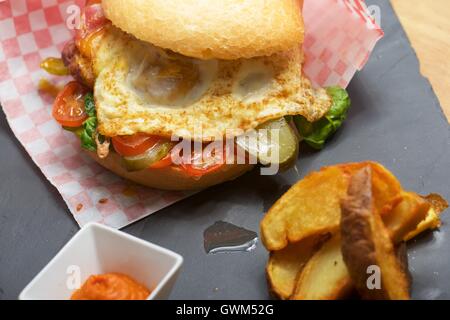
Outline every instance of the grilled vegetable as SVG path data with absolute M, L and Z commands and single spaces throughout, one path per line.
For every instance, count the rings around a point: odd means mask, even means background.
M 192 153 L 191 157 L 187 162 L 181 163 L 181 167 L 184 169 L 187 174 L 193 177 L 200 178 L 205 175 L 219 170 L 226 165 L 227 158 L 229 154 L 225 145 L 223 151 L 214 152 L 208 153 L 203 151 L 198 153 L 195 149 Z
M 159 137 L 146 134 L 142 133 L 137 134 L 124 136 L 117 136 L 112 138 L 114 148 L 117 153 L 124 157 L 132 157 L 139 156 L 143 154 L 158 143 L 163 140 Z
M 83 123 L 89 116 L 86 111 L 85 105 L 83 98 L 88 90 L 78 83 L 74 81 L 67 84 L 64 88 L 57 96 L 54 103 L 53 108 L 52 114 L 54 118 L 57 122 L 63 126 L 70 127 L 80 127 Z
M 62 59 L 60 58 L 55 58 L 51 57 L 46 59 L 41 62 L 40 67 L 46 71 L 48 73 L 54 75 L 61 76 L 70 75 L 69 70 L 65 65 Z
M 136 156 L 126 157 L 123 158 L 123 164 L 126 169 L 131 172 L 134 171 L 138 171 L 143 170 L 148 168 L 152 165 L 160 161 L 161 159 L 165 158 L 172 148 L 173 144 L 169 142 L 162 141 L 157 143 L 150 148 L 142 154 Z

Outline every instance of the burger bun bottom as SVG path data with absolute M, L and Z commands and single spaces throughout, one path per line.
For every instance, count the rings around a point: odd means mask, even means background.
M 150 169 L 133 172 L 130 172 L 123 168 L 121 156 L 112 151 L 105 159 L 100 159 L 95 152 L 87 152 L 91 157 L 101 165 L 121 177 L 141 185 L 157 189 L 170 190 L 199 190 L 228 181 L 235 179 L 252 169 L 255 165 L 247 164 L 228 164 L 224 166 L 219 170 L 204 175 L 199 178 L 190 176 L 182 169 L 174 166 L 158 169 Z

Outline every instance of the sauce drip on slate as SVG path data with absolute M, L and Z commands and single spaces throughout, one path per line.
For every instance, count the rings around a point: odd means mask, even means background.
M 218 221 L 204 231 L 204 248 L 207 254 L 212 254 L 222 252 L 229 252 L 240 251 L 249 252 L 256 248 L 256 244 L 258 240 L 258 237 L 256 232 L 242 228 L 230 223 L 222 221 Z

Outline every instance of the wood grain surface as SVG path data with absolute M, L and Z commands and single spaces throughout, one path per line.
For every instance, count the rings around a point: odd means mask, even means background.
M 393 6 L 419 58 L 422 74 L 429 79 L 441 103 L 443 109 L 450 122 L 450 15 L 450 0 L 391 0 Z

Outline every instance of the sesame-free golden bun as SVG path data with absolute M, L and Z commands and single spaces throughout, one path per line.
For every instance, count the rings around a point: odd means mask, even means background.
M 103 0 L 102 4 L 107 18 L 111 20 L 114 25 L 140 39 L 162 48 L 171 50 L 186 56 L 202 59 L 221 59 L 230 60 L 260 56 L 268 56 L 278 52 L 285 51 L 299 45 L 303 42 L 304 32 L 303 20 L 301 11 L 303 0 L 222 0 L 218 1 L 208 0 Z
M 228 164 L 216 171 L 206 174 L 200 178 L 195 178 L 189 175 L 183 170 L 173 166 L 160 169 L 150 169 L 133 172 L 128 172 L 121 164 L 122 159 L 116 152 L 110 152 L 106 158 L 100 159 L 95 152 L 87 152 L 91 157 L 101 165 L 107 169 L 124 178 L 144 186 L 158 189 L 182 191 L 183 190 L 199 190 L 228 181 L 233 180 L 251 170 L 255 166 L 248 164 Z

